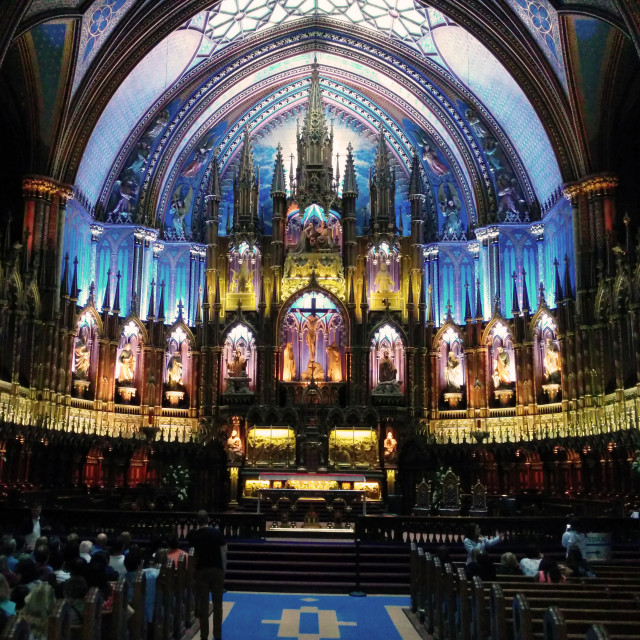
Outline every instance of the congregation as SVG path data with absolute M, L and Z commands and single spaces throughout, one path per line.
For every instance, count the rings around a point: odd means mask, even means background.
M 41 504 L 33 505 L 25 522 L 3 523 L 0 545 L 0 637 L 21 637 L 14 632 L 16 628 L 28 629 L 28 640 L 46 640 L 52 637 L 57 612 L 61 627 L 78 631 L 77 637 L 87 637 L 83 631 L 98 622 L 103 637 L 118 638 L 124 634 L 131 639 L 158 638 L 157 629 L 169 621 L 176 630 L 193 625 L 198 607 L 201 611 L 200 624 L 206 635 L 209 615 L 209 585 L 205 579 L 205 571 L 214 571 L 218 587 L 213 597 L 220 611 L 214 611 L 214 638 L 220 638 L 223 572 L 226 561 L 226 545 L 218 529 L 209 525 L 209 516 L 204 510 L 197 513 L 197 525 L 189 536 L 188 545 L 194 552 L 189 569 L 189 554 L 180 548 L 179 537 L 176 533 L 152 540 L 150 544 L 138 545 L 128 530 L 112 537 L 98 531 L 92 540 L 81 540 L 75 532 L 53 531 L 41 515 Z M 167 604 L 170 600 L 181 613 L 181 621 L 166 613 Z
M 561 540 L 562 547 L 566 550 L 566 561 L 560 564 L 553 558 L 544 556 L 537 545 L 529 545 L 519 563 L 514 553 L 507 551 L 501 555 L 499 564 L 494 563 L 487 550 L 504 541 L 504 535 L 498 532 L 492 537 L 483 536 L 477 523 L 469 523 L 463 542 L 467 555 L 465 569 L 465 574 L 468 580 L 472 580 L 475 575 L 484 580 L 495 580 L 497 575 L 518 575 L 532 577 L 538 582 L 555 583 L 564 582 L 568 576 L 583 577 L 596 577 L 586 558 L 586 538 L 580 527 L 580 523 L 575 520 L 569 524 Z M 438 555 L 443 565 L 448 559 L 447 548 L 442 548 Z

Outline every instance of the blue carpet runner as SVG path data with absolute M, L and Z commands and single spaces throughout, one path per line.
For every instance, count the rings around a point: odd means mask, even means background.
M 408 596 L 369 596 L 361 598 L 339 595 L 321 595 L 227 592 L 224 596 L 224 618 L 222 631 L 224 640 L 375 640 L 379 638 L 386 640 L 416 640 L 420 638 L 403 611 L 411 605 Z

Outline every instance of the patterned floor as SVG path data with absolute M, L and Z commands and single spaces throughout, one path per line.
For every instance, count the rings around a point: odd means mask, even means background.
M 409 606 L 409 598 L 405 596 L 369 596 L 360 598 L 340 595 L 316 595 L 227 592 L 224 596 L 223 640 L 327 640 L 375 640 L 380 637 L 386 640 L 420 640 L 419 636 L 402 610 Z

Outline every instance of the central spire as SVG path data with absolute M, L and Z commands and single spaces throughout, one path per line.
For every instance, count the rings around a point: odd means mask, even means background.
M 333 154 L 333 130 L 329 132 L 326 124 L 322 99 L 322 93 L 317 58 L 314 54 L 314 58 L 311 68 L 311 76 L 308 105 L 302 130 L 297 134 L 298 164 L 296 171 L 295 190 L 294 198 L 302 211 L 311 204 L 315 203 L 323 207 L 327 213 L 337 196 L 332 164 Z
M 314 61 L 312 65 L 311 82 L 310 87 L 307 119 L 313 112 L 322 114 L 322 94 L 320 85 L 319 68 L 316 55 L 314 55 Z

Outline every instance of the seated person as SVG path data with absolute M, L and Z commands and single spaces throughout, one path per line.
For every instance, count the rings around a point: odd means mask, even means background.
M 55 597 L 53 588 L 47 583 L 39 582 L 31 592 L 25 599 L 25 605 L 19 612 L 18 617 L 28 622 L 30 629 L 30 640 L 47 640 L 48 636 L 48 632 L 49 616 L 55 603 Z
M 479 576 L 483 581 L 496 580 L 496 568 L 490 556 L 482 549 L 478 548 L 473 551 L 473 561 L 465 565 L 465 574 L 468 580 L 470 580 L 475 576 Z
M 544 583 L 553 583 L 555 584 L 563 582 L 566 580 L 557 562 L 551 558 L 545 557 L 540 560 L 538 573 L 535 579 L 539 582 Z
M 110 567 L 117 572 L 119 576 L 125 575 L 126 571 L 124 564 L 124 545 L 122 540 L 119 536 L 111 545 L 109 564 Z
M 497 569 L 498 575 L 522 575 L 522 570 L 521 570 L 517 559 L 515 555 L 511 552 L 507 552 L 502 555 L 500 564 Z
M 520 562 L 520 568 L 524 576 L 535 576 L 538 572 L 540 563 L 543 557 L 538 547 L 532 545 L 528 547 L 525 555 Z
M 11 616 L 15 614 L 16 610 L 16 604 L 10 599 L 11 595 L 9 585 L 4 575 L 0 575 L 0 611 L 4 612 L 7 616 Z
M 145 575 L 146 580 L 145 601 L 145 621 L 149 624 L 153 622 L 153 617 L 156 588 L 156 580 L 159 574 L 158 568 L 143 568 L 144 563 L 141 549 L 133 544 L 125 558 L 126 577 L 128 585 L 128 599 L 130 603 L 133 598 L 134 585 L 137 572 L 142 569 Z
M 185 567 L 188 560 L 188 554 L 184 551 L 179 548 L 179 539 L 177 534 L 174 533 L 169 536 L 168 541 L 169 552 L 167 553 L 167 557 L 173 561 L 176 568 L 181 557 L 185 557 Z
M 587 577 L 592 578 L 596 576 L 586 559 L 583 558 L 579 545 L 573 545 L 569 547 L 566 564 L 571 576 L 578 577 Z
M 83 577 L 75 576 L 64 583 L 63 590 L 63 594 L 66 601 L 70 606 L 70 623 L 73 625 L 81 625 L 83 622 L 83 618 L 85 602 L 84 599 L 89 589 L 87 582 Z

